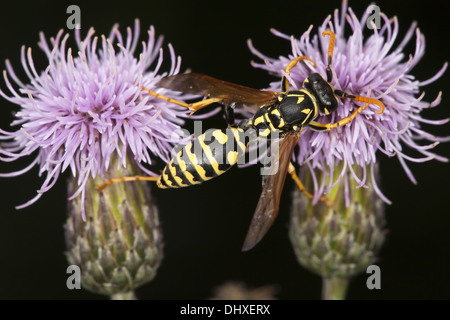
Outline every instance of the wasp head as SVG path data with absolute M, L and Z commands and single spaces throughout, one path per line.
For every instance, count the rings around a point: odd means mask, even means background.
M 303 87 L 307 90 L 316 98 L 317 104 L 320 114 L 327 115 L 333 112 L 338 108 L 339 102 L 330 83 L 329 83 L 318 73 L 314 73 L 304 80 Z

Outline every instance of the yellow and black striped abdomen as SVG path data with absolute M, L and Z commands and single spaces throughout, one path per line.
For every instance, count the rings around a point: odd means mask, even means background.
M 212 129 L 207 131 L 182 148 L 178 153 L 167 165 L 162 172 L 157 182 L 158 187 L 163 188 L 175 188 L 191 186 L 213 178 L 224 173 L 245 156 L 246 147 L 244 130 L 240 128 L 230 128 L 226 129 Z

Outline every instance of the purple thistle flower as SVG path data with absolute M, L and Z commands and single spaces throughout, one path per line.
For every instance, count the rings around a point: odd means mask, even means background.
M 72 48 L 66 48 L 69 35 L 61 31 L 48 43 L 41 32 L 39 46 L 48 58 L 48 65 L 44 72 L 38 73 L 35 68 L 30 48 L 22 47 L 21 56 L 22 66 L 29 79 L 29 84 L 22 82 L 16 75 L 8 60 L 3 76 L 10 95 L 0 90 L 0 95 L 9 101 L 20 106 L 11 125 L 16 131 L 10 132 L 0 129 L 0 140 L 6 141 L 0 145 L 0 160 L 10 162 L 25 156 L 35 156 L 30 164 L 22 170 L 0 175 L 2 177 L 14 177 L 22 174 L 39 165 L 39 175 L 46 174 L 45 180 L 33 199 L 16 208 L 23 208 L 35 202 L 54 185 L 60 174 L 70 168 L 73 176 L 77 178 L 78 189 L 71 198 L 81 195 L 84 203 L 84 187 L 89 178 L 102 177 L 109 167 L 112 155 L 118 157 L 118 166 L 126 166 L 127 152 L 147 174 L 155 174 L 141 166 L 143 162 L 151 165 L 153 157 L 159 157 L 168 163 L 173 146 L 178 143 L 183 135 L 181 128 L 189 112 L 184 108 L 151 96 L 142 91 L 142 86 L 149 88 L 167 73 L 158 74 L 163 60 L 162 37 L 156 37 L 153 26 L 148 30 L 148 41 L 142 43 L 142 51 L 137 59 L 134 55 L 140 34 L 139 20 L 135 20 L 134 31 L 127 29 L 126 39 L 118 30 L 118 25 L 114 26 L 109 36 L 96 37 L 94 29 L 90 29 L 84 39 L 80 38 L 79 29 L 75 34 L 78 53 L 73 57 Z M 168 74 L 175 74 L 179 72 L 181 59 L 175 55 L 173 48 L 169 45 L 171 67 Z M 178 99 L 188 98 L 161 89 L 160 93 Z M 10 78 L 19 89 L 15 89 Z M 153 68 L 147 70 L 154 63 Z
M 315 189 L 315 202 L 323 194 L 339 183 L 349 169 L 359 187 L 365 185 L 369 175 L 377 193 L 385 202 L 390 203 L 377 186 L 374 167 L 377 160 L 377 151 L 398 159 L 410 180 L 417 183 L 406 162 L 424 162 L 433 159 L 446 163 L 447 159 L 429 151 L 440 142 L 448 141 L 449 137 L 437 137 L 423 130 L 420 124 L 443 125 L 450 119 L 434 120 L 425 119 L 420 115 L 423 110 L 437 106 L 441 100 L 441 92 L 431 103 L 423 101 L 424 95 L 420 88 L 440 78 L 447 68 L 447 63 L 432 77 L 425 81 L 416 80 L 410 72 L 418 63 L 424 54 L 425 42 L 424 36 L 414 22 L 398 46 L 394 47 L 399 31 L 399 25 L 396 17 L 389 19 L 384 13 L 379 14 L 384 23 L 378 31 L 374 26 L 372 33 L 365 38 L 362 31 L 371 12 L 366 12 L 359 21 L 351 8 L 347 8 L 347 2 L 343 0 L 342 11 L 335 10 L 334 17 L 328 16 L 319 28 L 317 34 L 311 35 L 313 25 L 298 39 L 273 30 L 275 35 L 291 42 L 292 52 L 289 56 L 276 59 L 266 57 L 249 42 L 250 51 L 266 63 L 253 63 L 254 67 L 261 68 L 281 78 L 287 65 L 293 57 L 305 55 L 316 62 L 316 68 L 309 62 L 299 63 L 291 72 L 289 79 L 292 91 L 301 87 L 304 80 L 310 73 L 317 72 L 324 75 L 327 64 L 327 51 L 330 37 L 323 37 L 322 32 L 329 29 L 336 33 L 336 40 L 332 65 L 334 74 L 332 84 L 335 88 L 352 94 L 371 97 L 382 100 L 386 108 L 383 114 L 379 115 L 375 113 L 379 106 L 370 105 L 348 125 L 326 132 L 316 132 L 308 129 L 303 131 L 296 159 L 300 165 L 306 165 L 313 176 Z M 323 123 L 333 123 L 349 115 L 362 104 L 349 99 L 341 99 L 340 106 L 336 112 L 328 116 L 320 116 L 317 121 Z M 415 52 L 405 60 L 403 50 L 415 33 L 416 39 Z M 404 152 L 405 146 L 414 150 L 422 156 L 414 157 Z M 334 171 L 342 161 L 343 165 L 339 177 L 333 181 Z M 280 80 L 271 84 L 269 90 L 280 91 Z M 352 33 L 348 38 L 344 37 L 344 29 L 347 21 Z M 314 169 L 324 172 L 322 180 L 317 181 Z M 353 165 L 361 167 L 363 171 L 362 175 L 357 175 Z M 430 144 L 422 145 L 419 141 L 430 141 Z M 348 205 L 348 192 L 346 192 L 346 202 Z M 344 182 L 348 191 L 348 180 Z

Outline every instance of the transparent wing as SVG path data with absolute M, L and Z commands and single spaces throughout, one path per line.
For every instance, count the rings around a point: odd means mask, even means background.
M 276 100 L 277 96 L 277 92 L 260 90 L 244 86 L 221 80 L 216 79 L 212 77 L 201 74 L 193 73 L 187 73 L 185 74 L 178 74 L 162 78 L 156 85 L 159 87 L 190 94 L 197 94 L 207 97 L 223 99 L 224 103 L 229 105 L 234 103 L 258 108 L 263 105 L 273 104 Z
M 273 223 L 277 215 L 281 196 L 286 176 L 287 175 L 292 154 L 299 138 L 299 133 L 294 132 L 290 132 L 283 137 L 279 144 L 278 153 L 275 158 L 278 162 L 278 165 L 272 165 L 270 174 L 266 180 L 254 214 L 245 240 L 241 251 L 247 251 L 253 248 L 265 235 Z

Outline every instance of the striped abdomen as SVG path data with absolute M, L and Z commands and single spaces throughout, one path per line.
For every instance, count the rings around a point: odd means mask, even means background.
M 224 173 L 245 156 L 246 147 L 244 130 L 239 128 L 230 128 L 226 129 L 213 129 L 207 131 L 182 148 L 178 153 L 167 165 L 162 172 L 157 182 L 158 187 L 163 188 L 174 188 L 185 187 L 201 183 Z

